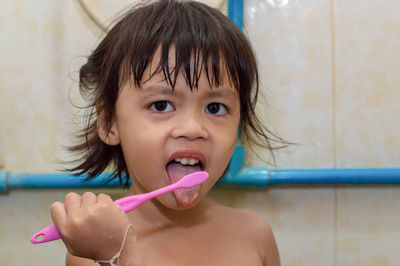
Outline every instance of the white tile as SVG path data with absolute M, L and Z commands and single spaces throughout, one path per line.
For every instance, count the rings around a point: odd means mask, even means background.
M 398 13 L 400 2 L 396 1 L 379 1 L 375 0 L 367 1 L 349 1 L 337 0 L 335 5 L 336 49 L 336 86 L 337 146 L 337 167 L 400 167 L 400 125 L 399 121 L 400 103 L 400 19 Z
M 299 144 L 277 152 L 277 167 L 282 168 L 299 168 L 332 167 L 333 163 L 332 149 L 333 145 L 332 110 L 332 82 L 330 1 L 326 0 L 292 1 L 270 1 L 248 0 L 245 7 L 245 25 L 251 41 L 256 51 L 260 68 L 263 91 L 266 101 L 261 101 L 258 110 L 267 127 L 274 130 L 282 137 L 289 141 Z M 260 152 L 264 158 L 269 159 L 268 151 L 264 150 Z M 254 158 L 251 162 L 258 165 L 266 164 Z
M 400 258 L 400 254 L 398 251 L 400 244 L 400 217 L 399 213 L 400 199 L 400 188 L 384 188 L 374 187 L 372 188 L 343 188 L 338 190 L 337 195 L 337 265 L 341 265 L 390 266 L 398 265 Z

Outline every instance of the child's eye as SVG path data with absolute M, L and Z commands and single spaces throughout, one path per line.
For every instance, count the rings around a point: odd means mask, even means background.
M 150 109 L 157 112 L 170 112 L 174 110 L 174 108 L 170 102 L 166 101 L 159 101 L 155 102 L 150 105 Z
M 205 111 L 208 113 L 216 115 L 222 115 L 226 114 L 227 110 L 224 104 L 213 102 L 215 103 L 212 103 L 208 104 Z

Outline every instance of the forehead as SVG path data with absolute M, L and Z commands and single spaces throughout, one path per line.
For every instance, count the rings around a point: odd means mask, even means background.
M 150 82 L 167 83 L 173 91 L 177 85 L 182 86 L 186 83 L 190 90 L 197 89 L 201 86 L 206 86 L 212 89 L 223 87 L 233 89 L 230 74 L 227 70 L 225 61 L 220 55 L 217 60 L 210 56 L 206 56 L 200 51 L 193 50 L 189 56 L 183 57 L 178 49 L 178 52 L 173 44 L 167 49 L 162 49 L 161 44 L 156 50 L 150 61 L 144 71 L 139 86 L 140 87 Z

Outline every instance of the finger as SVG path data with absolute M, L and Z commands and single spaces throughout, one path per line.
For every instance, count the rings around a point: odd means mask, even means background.
M 66 215 L 65 206 L 63 203 L 59 202 L 55 202 L 51 205 L 50 210 L 50 212 L 53 222 L 58 230 L 60 231 L 60 227 L 61 229 L 66 220 Z
M 102 193 L 100 193 L 97 197 L 97 202 L 100 203 L 108 203 L 113 202 L 113 201 L 109 195 Z
M 97 206 L 100 207 L 105 208 L 109 210 L 112 210 L 115 204 L 114 203 L 110 196 L 106 194 L 102 193 L 97 196 Z
M 93 193 L 89 192 L 85 192 L 82 196 L 82 207 L 87 207 L 91 206 L 96 203 L 97 199 L 96 195 Z
M 68 215 L 69 212 L 76 210 L 80 208 L 81 208 L 82 203 L 81 202 L 81 195 L 80 197 L 77 193 L 71 192 L 65 196 L 65 203 L 64 201 L 66 213 Z
M 115 203 L 109 195 L 101 193 L 101 194 L 98 195 L 98 201 L 97 199 L 98 206 L 102 206 L 110 211 L 119 211 L 119 212 L 124 214 L 124 212 L 119 205 L 115 204 Z

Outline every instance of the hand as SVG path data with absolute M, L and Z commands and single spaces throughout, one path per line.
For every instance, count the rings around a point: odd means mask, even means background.
M 130 222 L 127 216 L 118 205 L 116 205 L 108 195 L 102 194 L 97 195 L 87 192 L 80 196 L 75 193 L 68 193 L 65 198 L 65 203 L 56 202 L 51 205 L 51 215 L 54 223 L 61 235 L 66 247 L 71 255 L 97 260 L 107 260 L 113 257 L 120 249 L 125 231 Z M 133 230 L 127 236 L 134 240 Z

